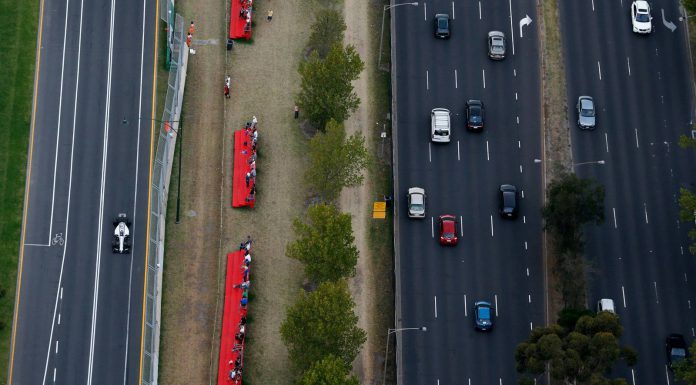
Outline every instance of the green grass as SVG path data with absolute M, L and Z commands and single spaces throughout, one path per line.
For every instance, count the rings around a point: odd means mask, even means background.
M 0 78 L 0 177 L 0 373 L 7 373 L 16 282 L 23 206 L 28 143 L 31 115 L 39 4 L 38 0 L 0 0 L 0 30 L 4 43 L 0 53 L 0 64 L 3 74 Z M 6 379 L 3 375 L 0 379 L 0 384 L 6 383 Z

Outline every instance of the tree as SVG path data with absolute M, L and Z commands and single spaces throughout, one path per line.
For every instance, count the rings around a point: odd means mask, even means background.
M 334 205 L 317 204 L 309 207 L 303 221 L 296 217 L 293 226 L 297 239 L 289 244 L 286 249 L 286 255 L 291 258 L 298 259 L 304 263 L 306 275 L 315 283 L 322 283 L 328 281 L 336 281 L 342 278 L 355 276 L 357 260 L 359 255 L 356 245 L 355 247 L 350 214 L 340 213 Z
M 577 383 L 600 384 L 612 385 L 617 384 L 627 384 L 624 379 L 609 379 L 604 376 L 618 359 L 623 359 L 630 365 L 635 364 L 636 353 L 633 349 L 619 346 L 619 338 L 623 332 L 617 316 L 608 312 L 601 312 L 595 315 L 583 315 L 578 319 L 573 329 L 567 329 L 555 324 L 545 327 L 537 327 L 532 331 L 528 340 L 518 345 L 515 354 L 517 371 L 525 375 L 524 381 L 529 382 L 529 378 L 543 374 L 548 364 L 551 378 L 569 385 Z
M 302 375 L 299 385 L 359 385 L 359 381 L 355 376 L 349 375 L 350 366 L 348 366 L 338 358 L 332 355 L 328 356 L 312 364 L 310 368 Z
M 545 221 L 545 229 L 551 232 L 561 251 L 582 249 L 582 235 L 580 230 L 583 225 L 592 222 L 599 224 L 604 221 L 604 200 L 605 192 L 604 187 L 598 184 L 595 180 L 578 178 L 575 174 L 565 174 L 549 185 L 549 196 L 548 201 L 541 211 Z
M 692 192 L 682 186 L 680 189 L 679 206 L 680 207 L 679 216 L 681 221 L 687 223 L 692 224 L 692 227 L 688 232 L 688 235 L 692 242 L 692 243 L 689 247 L 690 254 L 696 254 L 696 227 L 693 227 L 693 224 L 696 223 L 696 196 Z
M 682 0 L 682 3 L 685 8 L 686 9 L 688 14 L 692 14 L 696 13 L 696 0 Z
M 358 319 L 353 310 L 354 304 L 350 296 L 345 279 L 337 282 L 327 282 L 320 285 L 316 291 L 309 293 L 301 293 L 298 299 L 287 311 L 286 317 L 280 328 L 280 332 L 282 339 L 288 348 L 290 359 L 301 372 L 310 368 L 312 364 L 330 355 L 334 355 L 346 365 L 350 366 L 361 346 L 366 341 L 366 333 L 357 326 Z
M 342 43 L 344 37 L 344 33 L 346 29 L 346 25 L 341 13 L 333 9 L 322 9 L 316 12 L 316 19 L 311 28 L 312 31 L 309 38 L 308 45 L 310 49 L 315 50 L 322 59 L 326 57 L 332 46 Z
M 692 343 L 692 344 L 689 350 L 691 354 L 687 356 L 687 358 L 681 362 L 674 365 L 675 375 L 679 380 L 684 381 L 684 385 L 696 385 L 696 341 Z
M 680 135 L 679 139 L 678 140 L 678 144 L 681 148 L 688 149 L 686 148 L 696 149 L 696 139 L 694 139 L 688 136 L 684 135 Z M 692 0 L 695 2 L 696 4 L 696 0 Z
M 309 121 L 320 130 L 324 130 L 326 123 L 332 119 L 342 123 L 353 112 L 357 109 L 360 101 L 353 89 L 352 82 L 358 78 L 364 67 L 364 63 L 352 45 L 345 47 L 341 44 L 334 44 L 323 60 L 316 51 L 312 52 L 307 60 L 300 63 L 299 70 L 301 77 L 301 89 L 298 95 L 298 103 L 308 117 Z
M 305 174 L 305 179 L 309 186 L 326 201 L 331 202 L 335 200 L 344 187 L 356 186 L 361 184 L 364 178 L 363 171 L 369 162 L 369 154 L 365 144 L 365 139 L 360 133 L 356 133 L 347 138 L 343 125 L 332 120 L 327 123 L 325 133 L 318 133 L 310 140 L 308 153 L 310 161 Z

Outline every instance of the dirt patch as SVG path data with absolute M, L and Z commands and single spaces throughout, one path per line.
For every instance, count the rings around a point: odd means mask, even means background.
M 544 143 L 544 197 L 549 183 L 556 179 L 563 173 L 572 171 L 572 158 L 570 136 L 567 118 L 567 104 L 558 102 L 566 99 L 565 72 L 563 56 L 557 0 L 549 0 L 540 3 L 538 11 L 541 15 L 540 20 L 541 24 L 540 35 L 541 43 L 542 83 L 542 131 Z M 562 300 L 560 292 L 556 288 L 558 287 L 557 278 L 553 276 L 552 271 L 554 250 L 553 243 L 545 231 L 543 238 L 546 276 L 545 289 L 547 293 L 547 323 L 553 323 L 562 306 Z

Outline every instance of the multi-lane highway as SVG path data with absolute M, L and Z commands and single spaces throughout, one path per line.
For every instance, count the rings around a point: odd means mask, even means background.
M 418 6 L 399 6 L 391 10 L 394 25 L 393 54 L 394 87 L 395 183 L 397 226 L 397 253 L 400 288 L 397 302 L 398 328 L 427 326 L 427 331 L 407 330 L 398 333 L 400 354 L 399 375 L 402 384 L 516 384 L 514 347 L 529 336 L 530 327 L 544 324 L 544 299 L 541 239 L 542 169 L 533 159 L 542 157 L 540 121 L 540 68 L 537 23 L 525 26 L 521 38 L 519 23 L 526 15 L 535 16 L 535 1 L 436 1 L 420 2 Z M 520 217 L 516 220 L 502 220 L 498 213 L 497 189 L 504 183 L 515 184 L 522 193 Z M 430 110 L 437 107 L 448 108 L 452 113 L 452 142 L 445 144 L 430 143 Z M 442 214 L 454 214 L 462 224 L 459 245 L 450 248 L 439 246 L 436 218 Z M 486 105 L 486 127 L 482 133 L 466 132 L 464 110 L 467 99 L 481 99 Z M 407 219 L 405 196 L 407 188 L 414 186 L 425 188 L 427 196 L 426 220 Z M 473 304 L 479 300 L 491 301 L 495 308 L 493 332 L 483 333 L 474 331 Z M 487 57 L 486 34 L 492 30 L 504 31 L 507 38 L 507 58 L 495 63 Z M 433 18 L 436 13 L 448 13 L 451 19 L 452 35 L 448 41 L 434 38 Z
M 693 308 L 696 304 L 696 263 L 688 251 L 687 226 L 678 222 L 678 193 L 680 185 L 694 190 L 696 178 L 692 168 L 696 161 L 696 152 L 678 148 L 677 141 L 680 134 L 690 135 L 693 116 L 692 79 L 685 25 L 679 21 L 678 1 L 674 0 L 652 1 L 654 33 L 643 36 L 632 33 L 629 1 L 559 1 L 564 49 L 573 158 L 575 163 L 605 160 L 605 165 L 589 164 L 575 166 L 578 176 L 595 178 L 606 187 L 606 221 L 602 226 L 588 226 L 586 254 L 592 264 L 589 300 L 593 303 L 601 298 L 613 298 L 625 331 L 622 341 L 638 350 L 639 360 L 634 368 L 622 368 L 616 372 L 633 384 L 669 384 L 675 381 L 667 368 L 664 347 L 665 337 L 670 333 L 683 333 L 688 342 L 693 341 L 696 318 Z M 593 131 L 579 131 L 573 109 L 579 95 L 593 95 L 598 108 L 597 129 Z
M 32 126 L 17 296 L 8 384 L 136 384 L 139 379 L 143 314 L 144 272 L 147 233 L 154 84 L 157 14 L 156 2 L 140 0 L 93 2 L 78 0 L 43 0 L 41 8 Z M 112 219 L 119 213 L 125 213 L 132 219 L 133 249 L 131 254 L 114 254 L 111 249 Z

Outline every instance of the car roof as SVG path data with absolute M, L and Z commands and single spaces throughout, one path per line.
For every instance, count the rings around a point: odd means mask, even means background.
M 489 37 L 499 37 L 503 38 L 504 37 L 504 33 L 500 31 L 490 31 L 488 34 Z
M 456 217 L 453 215 L 448 214 L 444 214 L 439 217 L 440 220 L 445 221 L 456 221 Z
M 483 104 L 480 100 L 476 100 L 472 99 L 467 101 L 467 105 L 472 106 L 482 106 Z
M 417 187 L 412 187 L 408 189 L 408 193 L 411 194 L 425 194 L 425 190 L 423 188 Z
M 586 108 L 594 108 L 594 104 L 592 99 L 590 98 L 582 98 L 581 100 L 580 98 L 580 103 L 581 107 Z
M 517 190 L 515 186 L 513 185 L 508 184 L 504 184 L 500 186 L 500 191 L 505 192 L 516 192 Z
M 448 20 L 449 19 L 449 15 L 447 14 L 436 14 L 435 17 L 437 19 L 444 19 Z

